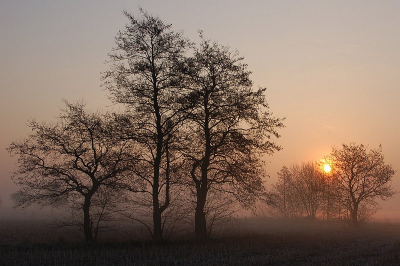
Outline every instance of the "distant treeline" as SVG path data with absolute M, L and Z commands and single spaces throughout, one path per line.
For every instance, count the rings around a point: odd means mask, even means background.
M 332 153 L 319 163 L 312 162 L 293 165 L 289 167 L 283 167 L 278 174 L 278 182 L 273 186 L 270 196 L 270 207 L 278 217 L 293 219 L 306 217 L 312 219 L 318 218 L 329 220 L 333 219 L 350 220 L 353 226 L 357 226 L 359 222 L 370 218 L 378 209 L 377 198 L 388 199 L 395 193 L 390 184 L 394 171 L 390 165 L 385 165 L 381 148 L 368 151 L 365 146 L 352 143 L 348 145 L 343 145 L 341 149 L 333 148 Z

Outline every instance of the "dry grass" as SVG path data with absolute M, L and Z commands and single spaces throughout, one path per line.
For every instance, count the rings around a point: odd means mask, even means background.
M 400 265 L 400 226 L 392 224 L 368 224 L 357 230 L 353 230 L 339 223 L 329 224 L 318 222 L 308 222 L 298 221 L 293 223 L 273 220 L 253 219 L 220 231 L 220 236 L 201 244 L 191 240 L 176 240 L 161 244 L 157 244 L 146 241 L 131 241 L 122 243 L 106 242 L 91 246 L 76 242 L 75 240 L 58 243 L 55 236 L 52 241 L 43 242 L 33 241 L 17 243 L 3 243 L 0 247 L 0 265 Z M 13 232 L 18 233 L 17 228 Z M 2 229 L 0 233 L 5 234 Z

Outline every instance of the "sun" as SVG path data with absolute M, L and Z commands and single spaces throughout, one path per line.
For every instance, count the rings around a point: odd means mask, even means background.
M 324 164 L 323 168 L 326 173 L 332 172 L 331 171 L 331 166 L 328 164 Z

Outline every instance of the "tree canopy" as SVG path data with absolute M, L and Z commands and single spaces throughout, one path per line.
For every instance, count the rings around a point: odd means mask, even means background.
M 115 187 L 123 183 L 124 172 L 132 167 L 135 152 L 133 146 L 128 142 L 120 139 L 117 132 L 116 125 L 110 116 L 85 112 L 83 103 L 71 104 L 66 101 L 66 108 L 61 114 L 57 123 L 42 123 L 32 120 L 29 125 L 33 132 L 25 140 L 11 143 L 8 150 L 12 155 L 18 155 L 18 167 L 12 178 L 16 184 L 20 185 L 20 190 L 12 196 L 18 206 L 28 206 L 36 202 L 42 205 L 67 205 L 80 204 L 84 213 L 84 229 L 86 241 L 93 241 L 90 213 L 90 207 L 93 196 L 98 192 L 101 187 Z
M 179 100 L 182 94 L 181 77 L 177 67 L 182 60 L 189 45 L 188 41 L 179 33 L 172 30 L 170 25 L 166 24 L 157 17 L 152 16 L 140 9 L 141 15 L 138 19 L 126 12 L 124 13 L 130 22 L 123 31 L 118 33 L 116 40 L 116 47 L 110 55 L 111 63 L 110 69 L 104 75 L 106 86 L 111 93 L 112 100 L 125 105 L 127 112 L 121 120 L 125 137 L 140 145 L 140 166 L 135 173 L 137 177 L 143 180 L 146 184 L 143 191 L 150 195 L 153 209 L 153 228 L 152 233 L 155 240 L 163 240 L 163 213 L 169 207 L 171 200 L 171 180 L 174 168 L 172 164 L 174 160 L 173 143 L 176 138 L 176 133 L 184 118 Z
M 332 168 L 334 179 L 336 193 L 341 196 L 336 198 L 347 208 L 350 213 L 353 226 L 357 226 L 360 217 L 360 208 L 367 208 L 375 205 L 378 198 L 386 200 L 393 196 L 395 192 L 391 186 L 391 180 L 395 173 L 394 169 L 389 165 L 384 162 L 384 157 L 381 146 L 377 149 L 370 149 L 362 144 L 351 143 L 349 144 L 343 144 L 341 148 L 335 147 L 328 158 L 332 163 Z
M 277 129 L 283 127 L 281 119 L 273 117 L 268 108 L 263 88 L 253 89 L 250 77 L 251 72 L 247 70 L 247 66 L 237 52 L 231 52 L 229 48 L 206 40 L 201 35 L 202 41 L 199 47 L 194 52 L 194 56 L 186 59 L 186 63 L 183 68 L 185 89 L 189 90 L 186 99 L 188 105 L 186 130 L 190 144 L 185 148 L 184 155 L 191 163 L 190 173 L 196 192 L 196 200 L 195 229 L 197 238 L 203 238 L 207 236 L 205 210 L 208 192 L 213 190 L 230 193 L 244 206 L 251 206 L 264 190 L 263 181 L 264 174 L 261 156 L 280 150 L 280 147 L 271 140 L 272 136 L 278 138 Z

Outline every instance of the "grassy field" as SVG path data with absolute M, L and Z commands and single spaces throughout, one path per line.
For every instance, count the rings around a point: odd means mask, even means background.
M 28 226 L 22 222 L 18 224 L 7 222 L 0 223 L 0 265 L 400 265 L 400 226 L 396 224 L 380 223 L 363 225 L 360 229 L 353 230 L 341 223 L 332 223 L 328 224 L 320 221 L 310 222 L 302 221 L 292 222 L 260 219 L 245 220 L 218 230 L 219 234 L 205 243 L 198 243 L 189 239 L 171 240 L 161 244 L 156 244 L 149 241 L 140 241 L 130 240 L 118 241 L 105 239 L 96 245 L 86 245 L 79 242 L 79 234 L 75 235 L 74 231 L 66 232 L 67 236 L 61 237 L 63 230 L 59 228 L 40 228 L 41 222 L 30 222 Z M 124 233 L 133 237 L 133 233 Z

